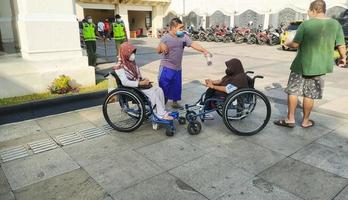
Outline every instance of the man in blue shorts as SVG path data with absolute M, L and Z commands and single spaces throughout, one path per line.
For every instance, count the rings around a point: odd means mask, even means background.
M 163 55 L 160 66 L 159 75 L 159 85 L 162 89 L 164 93 L 166 100 L 172 100 L 173 102 L 172 107 L 175 109 L 179 109 L 183 107 L 177 102 L 181 100 L 182 88 L 182 64 L 183 52 L 185 47 L 191 47 L 207 56 L 209 52 L 197 43 L 192 41 L 183 31 L 184 25 L 179 18 L 173 18 L 170 22 L 170 28 L 169 33 L 165 34 L 161 39 L 159 46 L 157 48 L 157 52 Z

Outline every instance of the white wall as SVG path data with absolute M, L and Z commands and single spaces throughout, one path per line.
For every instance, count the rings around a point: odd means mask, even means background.
M 269 12 L 274 13 L 279 11 L 285 8 L 291 8 L 297 11 L 301 12 L 306 13 L 307 10 L 311 1 L 312 0 L 212 0 L 185 0 L 185 15 L 192 11 L 196 12 L 198 15 L 202 15 L 206 14 L 210 15 L 218 10 L 222 11 L 225 15 L 229 15 L 235 11 L 239 14 L 249 9 L 259 13 L 264 14 Z M 166 13 L 171 12 L 175 13 L 180 16 L 183 14 L 183 0 L 173 0 L 169 7 Z M 347 0 L 326 0 L 327 6 L 328 8 L 336 6 L 340 6 L 347 7 Z

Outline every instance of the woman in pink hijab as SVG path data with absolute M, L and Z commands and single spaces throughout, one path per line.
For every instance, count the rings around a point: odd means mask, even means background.
M 156 106 L 154 112 L 156 115 L 158 117 L 165 120 L 173 120 L 173 117 L 168 114 L 170 113 L 165 111 L 165 103 L 164 94 L 161 88 L 156 86 L 152 86 L 152 85 L 149 79 L 143 78 L 138 67 L 135 62 L 135 57 L 136 49 L 133 45 L 128 42 L 126 42 L 121 45 L 120 50 L 120 60 L 114 68 L 116 73 L 120 79 L 122 84 L 127 87 L 136 87 L 143 88 L 142 91 L 149 99 L 151 102 L 152 106 Z

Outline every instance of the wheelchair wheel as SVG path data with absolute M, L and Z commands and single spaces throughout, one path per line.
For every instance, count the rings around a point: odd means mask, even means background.
M 141 126 L 145 118 L 145 106 L 143 100 L 139 96 L 139 95 L 134 92 L 130 90 L 122 89 L 116 89 L 109 93 L 106 97 L 103 104 L 103 114 L 105 119 L 110 126 L 114 129 L 121 132 L 130 132 L 135 130 Z
M 223 111 L 223 120 L 226 126 L 234 133 L 238 135 L 244 136 L 248 136 L 253 135 L 263 130 L 269 121 L 271 114 L 271 108 L 270 103 L 266 96 L 258 90 L 248 88 L 246 89 L 241 89 L 234 92 L 227 97 L 224 104 Z
M 200 132 L 202 128 L 202 126 L 200 122 L 196 120 L 188 124 L 187 129 L 190 135 L 198 135 Z

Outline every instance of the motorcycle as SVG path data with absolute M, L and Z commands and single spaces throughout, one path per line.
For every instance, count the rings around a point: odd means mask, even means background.
M 251 22 L 248 23 L 247 28 L 238 28 L 237 27 L 236 32 L 234 36 L 234 39 L 235 43 L 240 44 L 247 40 L 248 37 L 251 32 L 251 28 L 250 28 L 253 24 L 252 20 Z

